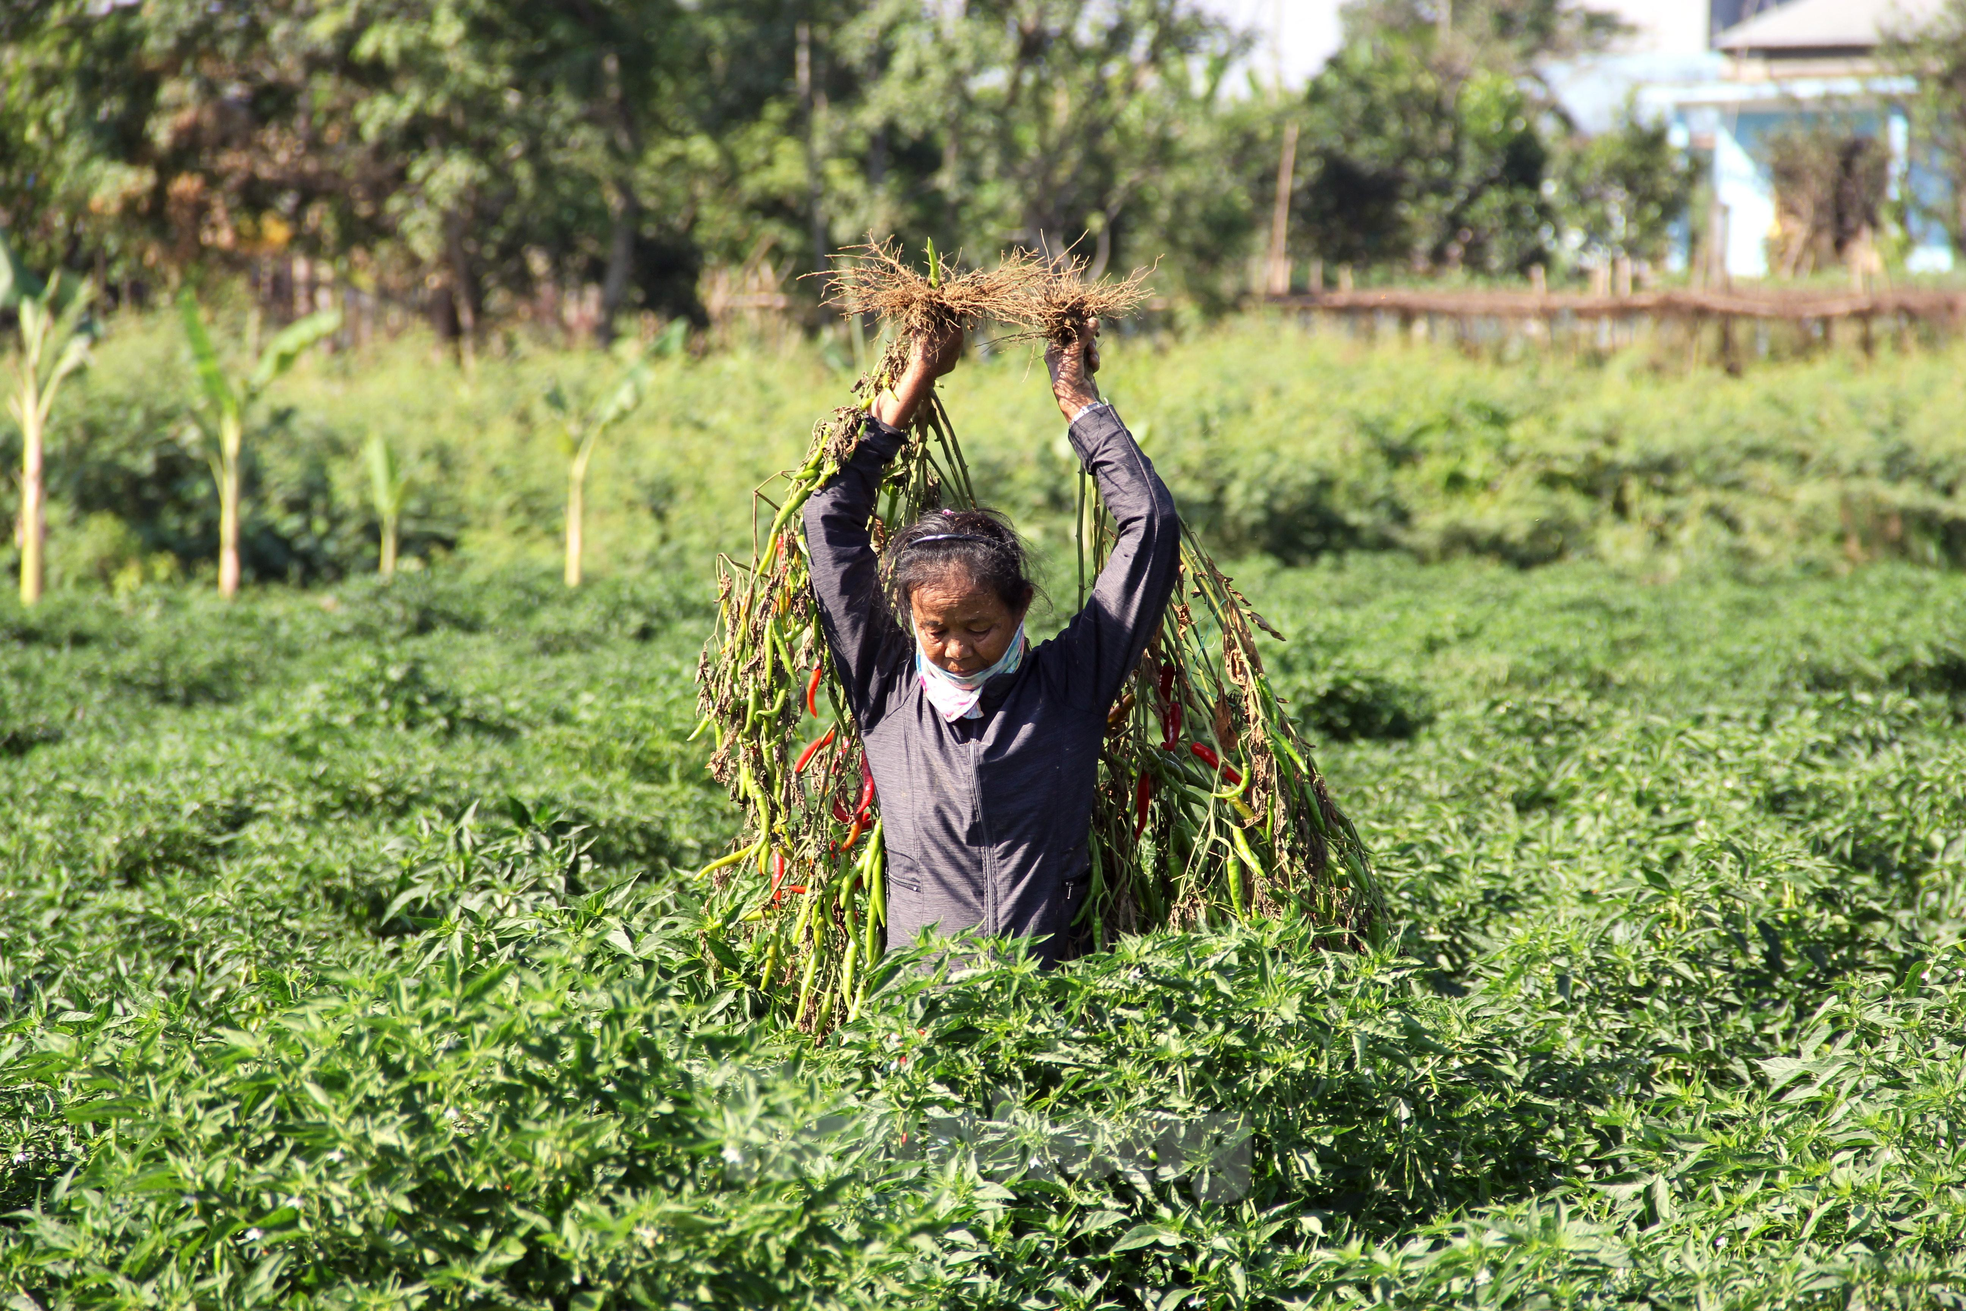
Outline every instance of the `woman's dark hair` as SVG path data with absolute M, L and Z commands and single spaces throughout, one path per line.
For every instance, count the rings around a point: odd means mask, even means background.
M 889 539 L 881 558 L 885 595 L 897 619 L 905 626 L 911 621 L 911 598 L 914 588 L 954 573 L 966 575 L 975 586 L 990 589 L 1013 611 L 1025 608 L 1039 591 L 1029 576 L 1027 549 L 1006 515 L 991 509 L 930 511 Z

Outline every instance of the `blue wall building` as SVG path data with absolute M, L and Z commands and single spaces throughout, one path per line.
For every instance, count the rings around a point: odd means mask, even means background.
M 1637 29 L 1633 39 L 1616 52 L 1550 70 L 1550 79 L 1568 109 L 1587 131 L 1608 126 L 1627 101 L 1645 118 L 1669 122 L 1676 143 L 1707 159 L 1715 219 L 1708 233 L 1688 234 L 1678 254 L 1683 262 L 1701 237 L 1718 245 L 1727 275 L 1755 279 L 1770 274 L 1770 251 L 1779 237 L 1779 206 L 1770 165 L 1769 139 L 1786 128 L 1828 123 L 1841 135 L 1872 138 L 1887 152 L 1889 196 L 1893 212 L 1905 214 L 1905 264 L 1911 272 L 1938 272 L 1954 267 L 1954 251 L 1930 207 L 1951 203 L 1945 177 L 1920 159 L 1903 105 L 1913 86 L 1887 69 L 1877 55 L 1885 34 L 1927 21 L 1937 14 L 1944 0 L 1630 0 L 1614 4 Z M 1695 47 L 1693 34 L 1704 26 L 1704 40 Z

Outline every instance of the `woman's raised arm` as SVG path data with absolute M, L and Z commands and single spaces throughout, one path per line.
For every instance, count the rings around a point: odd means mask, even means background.
M 1098 368 L 1097 323 L 1094 319 L 1074 344 L 1047 350 L 1055 398 L 1069 423 L 1070 440 L 1116 523 L 1117 541 L 1085 604 L 1058 639 L 1068 652 L 1074 699 L 1102 714 L 1110 705 L 1159 624 L 1178 574 L 1180 522 L 1171 494 L 1112 407 L 1101 400 L 1091 378 Z
M 850 708 L 863 732 L 871 729 L 883 709 L 887 669 L 905 655 L 906 637 L 893 621 L 881 596 L 878 560 L 868 533 L 885 465 L 902 449 L 906 426 L 933 389 L 935 380 L 952 369 L 962 350 L 963 333 L 957 328 L 950 334 L 917 343 L 911 366 L 892 390 L 878 397 L 858 443 L 838 475 L 805 503 L 803 518 L 814 590 L 820 606 L 822 623 Z

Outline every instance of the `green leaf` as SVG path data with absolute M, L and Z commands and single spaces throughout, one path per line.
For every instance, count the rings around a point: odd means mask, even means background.
M 207 331 L 197 301 L 188 289 L 180 293 L 178 303 L 186 335 L 190 343 L 201 386 L 208 401 L 222 411 L 237 411 L 241 403 L 225 375 L 216 350 Z
M 591 428 L 596 433 L 603 431 L 627 415 L 641 404 L 650 376 L 646 363 L 638 361 L 596 410 L 591 420 Z
M 241 1300 L 245 1306 L 254 1306 L 266 1301 L 275 1294 L 277 1284 L 283 1271 L 292 1259 L 292 1253 L 285 1251 L 278 1251 L 268 1255 L 257 1264 L 241 1291 Z
M 300 354 L 310 347 L 339 330 L 343 318 L 338 310 L 317 312 L 288 325 L 267 344 L 247 384 L 247 396 L 255 396 L 290 369 Z
M 721 967 L 730 971 L 740 971 L 742 967 L 741 960 L 718 933 L 706 933 L 704 940 L 706 948 Z
M 50 387 L 87 365 L 91 347 L 89 339 L 84 336 L 76 336 L 69 339 L 62 348 L 48 379 Z
M 0 308 L 13 308 L 25 297 L 40 297 L 44 291 L 44 284 L 24 266 L 5 237 L 4 232 L 0 232 Z
M 650 354 L 657 358 L 668 358 L 681 356 L 687 350 L 689 326 L 688 320 L 679 318 L 672 321 L 650 344 Z
M 463 1000 L 469 1000 L 482 995 L 496 986 L 511 974 L 516 967 L 508 962 L 485 971 L 474 978 L 460 990 L 459 997 Z
M 1135 1226 L 1122 1235 L 1108 1250 L 1113 1253 L 1123 1252 L 1150 1245 L 1163 1240 L 1168 1234 L 1162 1227 L 1147 1222 Z
M 372 432 L 365 445 L 365 457 L 369 475 L 372 502 L 378 513 L 386 517 L 392 517 L 400 513 L 410 480 L 400 467 L 393 450 L 381 434 Z

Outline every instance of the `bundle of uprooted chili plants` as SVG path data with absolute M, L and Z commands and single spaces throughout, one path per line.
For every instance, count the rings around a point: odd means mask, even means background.
M 817 424 L 803 464 L 756 492 L 751 561 L 719 556 L 719 621 L 699 663 L 699 706 L 716 738 L 710 769 L 746 811 L 736 849 L 705 868 L 717 909 L 709 947 L 718 960 L 780 997 L 801 1024 L 821 1032 L 858 1013 L 870 968 L 885 949 L 885 868 L 877 793 L 828 656 L 799 531 L 805 500 L 835 477 L 858 441 L 863 413 L 905 371 L 917 335 L 988 320 L 1015 326 L 1019 335 L 1066 343 L 1092 318 L 1124 315 L 1145 300 L 1141 278 L 1088 284 L 1077 265 L 1047 265 L 1020 251 L 993 269 L 955 273 L 929 252 L 929 271 L 917 272 L 892 245 L 860 248 L 834 273 L 829 302 L 852 314 L 874 314 L 895 330 L 878 363 L 853 386 L 856 399 Z M 1096 948 L 1122 933 L 1214 923 L 1300 907 L 1334 929 L 1334 943 L 1355 943 L 1374 932 L 1381 910 L 1369 860 L 1354 828 L 1329 799 L 1308 747 L 1293 729 L 1264 677 L 1254 630 L 1275 634 L 1184 527 L 1179 582 L 1165 619 L 1110 714 L 1091 835 L 1092 891 L 1079 929 Z M 891 534 L 933 508 L 978 504 L 958 442 L 940 398 L 930 398 L 885 474 L 869 530 L 877 550 Z M 1080 475 L 1077 555 L 1080 598 L 1112 547 L 1115 530 Z

